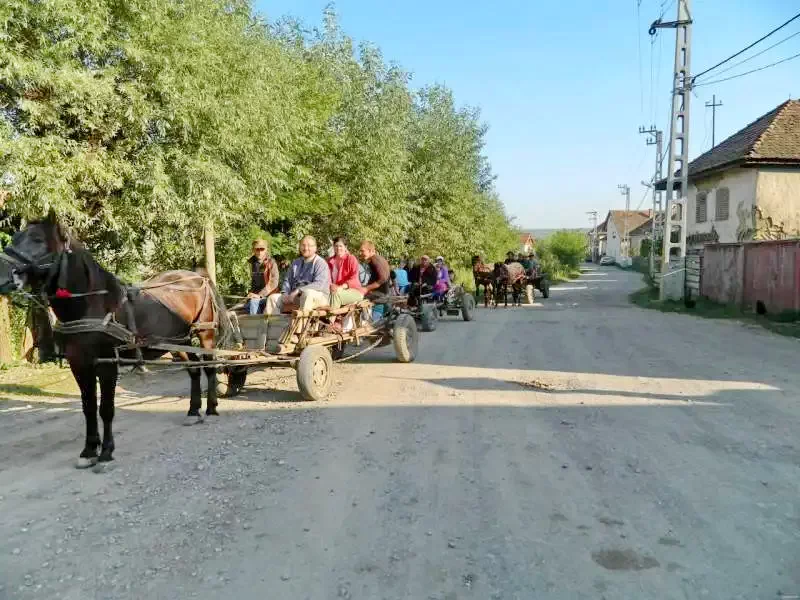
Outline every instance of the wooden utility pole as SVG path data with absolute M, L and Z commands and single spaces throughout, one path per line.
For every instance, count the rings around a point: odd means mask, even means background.
M 210 281 L 216 286 L 216 271 L 215 248 L 215 235 L 213 221 L 208 221 L 205 226 L 204 231 L 205 255 L 206 270 L 207 270 Z

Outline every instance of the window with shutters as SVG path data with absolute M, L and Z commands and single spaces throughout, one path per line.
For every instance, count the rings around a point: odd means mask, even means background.
M 696 223 L 703 223 L 707 221 L 707 192 L 699 192 L 696 197 Z
M 715 219 L 718 221 L 723 221 L 729 219 L 729 189 L 723 187 L 716 190 L 715 215 Z

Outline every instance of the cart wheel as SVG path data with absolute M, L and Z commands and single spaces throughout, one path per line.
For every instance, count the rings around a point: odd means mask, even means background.
M 462 302 L 461 311 L 462 317 L 464 321 L 470 321 L 474 320 L 474 312 L 476 303 L 474 298 L 470 293 L 465 293 L 462 297 Z
M 531 284 L 527 284 L 525 287 L 526 301 L 527 299 L 528 304 L 533 304 L 535 299 L 535 287 Z
M 549 289 L 550 287 L 549 282 L 547 279 L 543 279 L 540 285 L 540 291 L 541 291 L 544 298 L 549 298 Z
M 337 344 L 329 347 L 330 353 L 333 361 L 337 361 L 341 359 L 344 355 L 344 344 L 340 345 Z
M 410 315 L 401 315 L 395 322 L 393 330 L 393 339 L 396 355 L 399 362 L 407 363 L 414 361 L 418 349 L 419 335 L 417 330 L 416 323 Z
M 297 364 L 296 377 L 299 389 L 304 399 L 317 401 L 325 399 L 328 395 L 333 381 L 332 373 L 333 363 L 330 351 L 323 346 L 317 345 L 307 346 L 301 353 Z
M 428 304 L 422 305 L 421 316 L 421 325 L 422 331 L 427 332 L 435 331 L 438 321 L 438 311 L 435 305 Z

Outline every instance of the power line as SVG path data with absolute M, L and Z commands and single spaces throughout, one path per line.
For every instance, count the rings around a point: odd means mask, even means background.
M 696 75 L 692 78 L 692 83 L 698 78 L 735 58 L 769 37 L 792 22 L 800 17 L 800 12 L 782 24 L 748 46 L 700 73 Z
M 717 76 L 730 71 L 743 64 L 765 53 L 783 43 L 788 40 L 800 35 L 800 30 L 794 33 L 776 43 L 761 51 L 718 72 Z
M 732 76 L 715 80 L 703 82 L 694 86 L 695 87 L 700 87 L 714 84 L 735 79 L 760 71 L 764 70 L 795 59 L 800 57 L 800 53 L 799 53 L 786 58 L 761 67 Z
M 641 16 L 640 12 L 641 0 L 637 0 L 636 7 L 636 24 L 637 36 L 638 72 L 640 95 L 640 118 L 644 112 L 644 91 L 642 71 L 642 60 L 641 37 Z

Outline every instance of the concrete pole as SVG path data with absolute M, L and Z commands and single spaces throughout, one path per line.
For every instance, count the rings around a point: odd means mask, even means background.
M 691 49 L 691 25 L 690 0 L 677 0 L 677 21 L 666 23 L 657 21 L 651 25 L 650 32 L 653 36 L 658 28 L 674 28 L 676 32 L 673 87 L 671 93 L 672 107 L 670 127 L 670 137 L 664 220 L 663 249 L 660 292 L 660 299 L 682 300 L 684 287 L 682 283 L 685 271 L 681 264 L 675 272 L 670 272 L 670 260 L 675 249 L 675 256 L 684 259 L 686 250 L 686 201 L 688 194 L 688 168 L 691 83 L 690 67 Z M 675 183 L 679 183 L 677 198 L 673 197 Z M 676 231 L 678 239 L 673 243 L 672 238 L 673 227 Z M 679 178 L 676 178 L 676 170 L 680 170 Z

